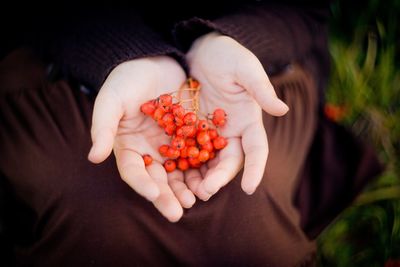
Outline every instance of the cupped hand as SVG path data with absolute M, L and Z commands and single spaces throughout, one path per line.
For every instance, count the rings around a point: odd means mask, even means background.
M 212 113 L 216 107 L 224 109 L 228 116 L 226 125 L 219 129 L 221 135 L 227 138 L 228 146 L 219 152 L 217 157 L 206 164 L 199 170 L 190 170 L 185 173 L 185 180 L 190 189 L 202 200 L 206 200 L 235 177 L 242 168 L 244 163 L 244 170 L 241 184 L 244 191 L 251 195 L 260 183 L 263 176 L 268 154 L 268 145 L 266 133 L 262 121 L 262 109 L 271 115 L 282 116 L 288 111 L 288 107 L 277 96 L 262 65 L 255 55 L 232 38 L 215 33 L 210 33 L 197 39 L 193 44 L 186 56 L 191 71 L 190 75 L 199 80 L 201 85 L 200 100 L 200 110 L 206 113 Z
M 153 119 L 141 113 L 140 106 L 148 100 L 154 99 L 163 94 L 178 90 L 185 81 L 185 73 L 175 60 L 166 56 L 148 58 L 136 59 L 120 64 L 110 73 L 99 92 L 94 104 L 91 133 L 93 145 L 87 158 L 94 163 L 99 163 L 103 161 L 114 151 L 119 172 L 123 180 L 138 193 L 153 203 L 158 210 L 169 220 L 173 222 L 179 220 L 183 213 L 182 207 L 189 208 L 195 203 L 195 197 L 183 182 L 183 173 L 176 171 L 168 175 L 162 165 L 163 160 L 158 152 L 158 146 L 167 143 L 169 138 Z M 152 156 L 154 160 L 151 165 L 145 166 L 142 157 L 145 153 Z

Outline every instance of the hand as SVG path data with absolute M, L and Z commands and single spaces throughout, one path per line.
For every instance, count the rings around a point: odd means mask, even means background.
M 210 33 L 196 40 L 187 54 L 188 63 L 193 77 L 200 81 L 202 87 L 200 95 L 200 110 L 206 113 L 212 113 L 215 108 L 219 107 L 224 109 L 228 115 L 227 124 L 220 128 L 221 135 L 228 138 L 228 146 L 219 153 L 218 157 L 203 166 L 200 171 L 192 170 L 186 173 L 186 182 L 190 189 L 201 199 L 206 200 L 235 177 L 242 167 L 244 158 L 244 171 L 241 184 L 244 191 L 250 195 L 254 192 L 262 180 L 268 154 L 268 146 L 266 133 L 262 121 L 262 108 L 268 113 L 275 116 L 283 116 L 288 110 L 288 106 L 278 99 L 274 90 L 263 67 L 255 55 L 232 38 L 214 33 Z
M 138 193 L 152 202 L 159 211 L 170 221 L 178 221 L 183 213 L 182 207 L 189 208 L 195 203 L 195 197 L 183 182 L 183 173 L 176 171 L 168 175 L 162 165 L 163 160 L 158 152 L 158 147 L 162 144 L 167 143 L 169 138 L 164 132 L 152 119 L 140 112 L 141 104 L 162 94 L 178 90 L 185 81 L 185 73 L 176 61 L 166 56 L 160 56 L 151 58 L 137 59 L 123 63 L 116 67 L 109 75 L 99 92 L 95 102 L 91 132 L 93 145 L 87 158 L 94 163 L 99 163 L 105 160 L 114 149 L 118 169 L 123 180 Z M 154 160 L 152 164 L 146 167 L 142 158 L 143 154 L 150 154 Z

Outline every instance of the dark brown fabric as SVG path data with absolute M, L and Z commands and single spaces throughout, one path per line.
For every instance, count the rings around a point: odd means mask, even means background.
M 80 91 L 78 86 L 72 86 L 61 80 L 50 82 L 45 79 L 45 67 L 26 51 L 16 51 L 0 64 L 0 126 L 2 130 L 0 134 L 0 168 L 4 181 L 12 189 L 8 191 L 9 222 L 6 234 L 13 241 L 18 265 L 23 266 L 252 266 L 303 266 L 310 263 L 315 251 L 315 243 L 308 240 L 299 225 L 299 215 L 290 203 L 297 179 L 299 168 L 310 144 L 315 125 L 314 108 L 317 104 L 315 89 L 301 71 L 298 76 L 288 72 L 289 77 L 303 77 L 295 86 L 284 82 L 293 80 L 278 77 L 275 81 L 278 92 L 291 108 L 290 115 L 285 119 L 277 119 L 266 116 L 265 121 L 271 149 L 265 178 L 261 187 L 251 197 L 241 191 L 239 177 L 229 184 L 207 202 L 198 201 L 193 208 L 189 209 L 178 223 L 170 223 L 160 215 L 152 205 L 137 194 L 120 179 L 113 156 L 99 166 L 89 163 L 86 158 L 90 145 L 90 120 L 94 99 Z M 18 236 L 21 231 L 27 233 L 24 237 Z M 297 74 L 300 69 L 296 67 L 293 71 Z M 24 223 L 18 223 L 23 217 Z M 33 73 L 39 75 L 23 75 Z

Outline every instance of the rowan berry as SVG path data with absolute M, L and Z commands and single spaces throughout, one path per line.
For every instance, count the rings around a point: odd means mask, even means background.
M 180 155 L 180 151 L 177 149 L 175 149 L 171 147 L 169 147 L 166 154 L 168 158 L 173 159 L 177 159 Z
M 188 147 L 187 151 L 188 157 L 195 158 L 197 158 L 199 154 L 199 149 L 197 147 L 193 146 L 189 147 Z
M 228 143 L 226 139 L 227 138 L 225 138 L 221 136 L 217 137 L 217 138 L 213 140 L 213 145 L 215 149 L 219 150 L 224 148 Z
M 179 118 L 183 118 L 185 114 L 185 110 L 181 105 L 177 104 L 173 104 L 171 108 L 171 111 L 174 116 Z
M 142 156 L 144 161 L 145 166 L 146 166 L 150 165 L 153 161 L 152 157 L 150 155 L 146 154 Z
M 167 94 L 164 94 L 159 97 L 159 103 L 164 107 L 168 107 L 172 105 L 172 101 L 173 99 L 171 95 Z
M 195 137 L 196 135 L 197 130 L 195 126 L 193 125 L 185 125 L 181 127 L 182 131 L 182 135 L 186 137 Z
M 209 158 L 209 153 L 208 151 L 203 149 L 204 150 L 200 150 L 198 158 L 200 162 L 206 162 Z
M 162 118 L 162 121 L 166 124 L 170 123 L 174 123 L 174 116 L 173 114 L 168 112 L 169 113 L 165 113 Z
M 165 110 L 162 108 L 158 107 L 158 109 L 157 107 L 153 114 L 153 118 L 156 122 L 157 121 L 161 120 L 165 113 Z
M 164 167 L 167 172 L 171 172 L 175 170 L 176 168 L 176 164 L 174 160 L 166 160 L 164 163 Z
M 196 157 L 190 157 L 187 159 L 189 163 L 192 168 L 199 168 L 202 164 L 198 158 Z
M 218 132 L 214 129 L 209 129 L 208 132 L 210 139 L 213 140 L 218 137 Z
M 164 129 L 165 133 L 169 136 L 171 136 L 175 133 L 176 125 L 174 123 L 168 123 L 170 124 L 166 124 L 164 127 Z
M 209 126 L 207 120 L 199 120 L 198 123 L 198 130 L 201 131 L 205 131 L 209 129 Z
M 215 126 L 221 126 L 225 125 L 226 121 L 226 114 L 224 110 L 219 108 L 215 110 L 214 109 L 212 121 Z
M 185 143 L 185 144 L 187 147 L 192 146 L 196 146 L 196 140 L 192 138 L 186 138 Z
M 202 131 L 197 134 L 197 138 L 196 139 L 199 144 L 202 145 L 211 140 L 210 139 L 210 138 L 207 132 L 206 131 Z
M 187 158 L 188 156 L 188 151 L 187 153 L 188 147 L 185 146 L 184 148 L 180 150 L 180 158 Z
M 175 149 L 180 150 L 184 148 L 185 146 L 185 142 L 184 138 L 180 137 L 176 137 L 172 139 L 171 143 L 171 147 Z
M 183 171 L 187 171 L 185 170 L 189 169 L 189 161 L 185 158 L 179 158 L 177 164 L 178 168 Z
M 161 155 L 161 156 L 166 157 L 167 157 L 167 152 L 169 148 L 169 146 L 164 144 L 165 145 L 161 145 L 158 150 Z
M 144 114 L 149 116 L 153 116 L 154 112 L 156 109 L 156 107 L 154 103 L 152 102 L 154 101 L 149 101 L 141 105 L 140 109 Z
M 187 125 L 195 125 L 196 121 L 197 121 L 197 117 L 195 113 L 193 112 L 188 112 L 188 114 L 187 112 L 183 118 L 184 123 Z
M 205 150 L 209 152 L 212 152 L 214 149 L 214 147 L 211 141 L 208 141 L 202 145 L 201 148 L 201 149 Z

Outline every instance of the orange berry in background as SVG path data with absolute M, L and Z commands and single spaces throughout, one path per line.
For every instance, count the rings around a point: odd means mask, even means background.
M 142 156 L 144 161 L 145 166 L 147 166 L 151 164 L 152 164 L 153 160 L 151 156 L 147 154 L 146 154 Z
M 189 161 L 187 159 L 183 158 L 179 158 L 178 161 L 177 165 L 180 170 L 185 171 L 190 168 Z
M 167 172 L 171 172 L 175 170 L 176 168 L 176 164 L 174 160 L 166 160 L 164 163 L 164 167 Z
M 209 152 L 206 150 L 200 150 L 198 158 L 200 160 L 198 161 L 205 162 L 209 159 Z
M 226 139 L 227 138 L 225 138 L 221 136 L 220 136 L 213 140 L 213 142 L 214 148 L 218 150 L 223 149 L 228 143 Z

